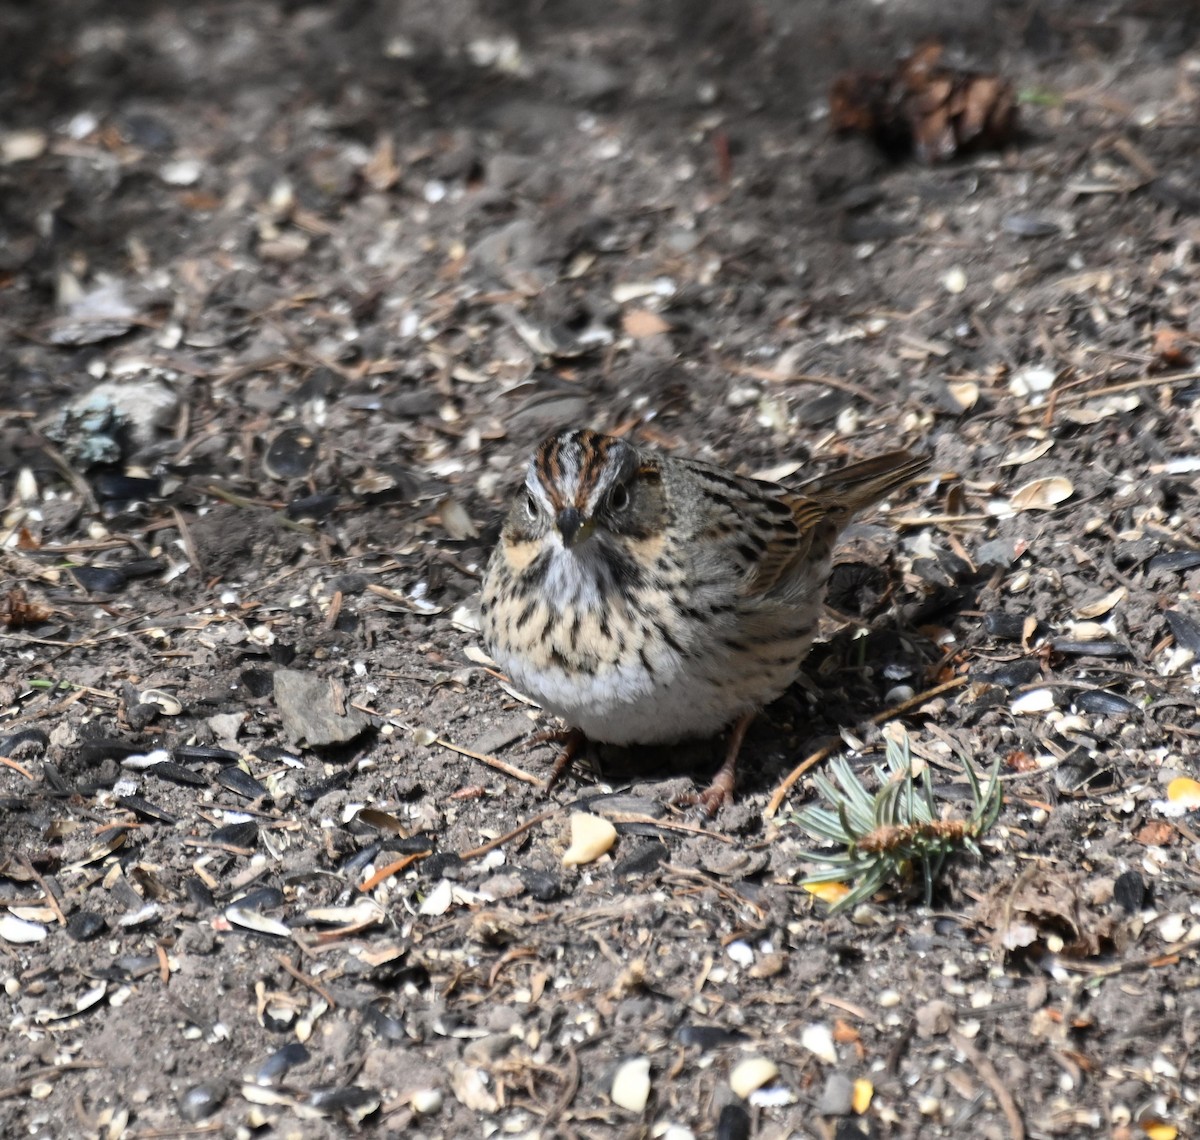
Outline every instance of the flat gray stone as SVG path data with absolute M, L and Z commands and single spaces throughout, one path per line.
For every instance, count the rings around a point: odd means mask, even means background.
M 345 743 L 353 739 L 370 724 L 370 716 L 343 704 L 335 690 L 335 682 L 301 670 L 281 669 L 274 674 L 274 697 L 286 733 L 293 744 L 303 742 L 315 747 Z

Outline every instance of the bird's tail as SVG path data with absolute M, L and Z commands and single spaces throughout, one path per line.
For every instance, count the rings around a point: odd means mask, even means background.
M 805 482 L 796 488 L 797 493 L 822 504 L 830 514 L 846 519 L 884 499 L 891 492 L 915 480 L 930 467 L 930 455 L 898 450 L 881 454 L 821 475 Z

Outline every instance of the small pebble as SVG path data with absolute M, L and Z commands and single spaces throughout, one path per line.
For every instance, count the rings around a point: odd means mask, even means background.
M 433 1088 L 420 1090 L 412 1094 L 410 1103 L 414 1111 L 421 1115 L 432 1115 L 440 1112 L 443 1105 L 443 1095 L 440 1089 Z
M 80 910 L 71 915 L 66 926 L 66 932 L 72 940 L 81 942 L 97 936 L 106 930 L 107 924 L 103 916 L 95 912 L 86 910 Z
M 823 1090 L 817 1102 L 817 1111 L 823 1116 L 847 1116 L 852 1110 L 854 1095 L 854 1083 L 849 1076 L 840 1072 L 832 1072 L 828 1076 Z
M 967 277 L 965 271 L 960 267 L 954 267 L 945 274 L 942 279 L 943 288 L 949 293 L 955 295 L 963 293 L 967 286 Z
M 179 1114 L 187 1123 L 195 1123 L 206 1118 L 216 1112 L 225 1098 L 226 1093 L 223 1086 L 214 1082 L 205 1082 L 190 1087 L 181 1096 L 179 1102 Z

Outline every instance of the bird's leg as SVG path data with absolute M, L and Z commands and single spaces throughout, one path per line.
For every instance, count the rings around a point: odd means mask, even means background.
M 556 785 L 570 766 L 574 758 L 586 742 L 586 737 L 581 730 L 573 728 L 543 730 L 529 738 L 528 744 L 532 745 L 540 743 L 555 742 L 562 745 L 543 790 L 544 794 L 548 794 Z
M 702 792 L 693 794 L 686 801 L 700 806 L 709 817 L 714 817 L 725 803 L 732 802 L 736 773 L 736 763 L 747 730 L 757 713 L 751 712 L 745 714 L 736 721 L 731 731 L 724 761 L 708 787 Z

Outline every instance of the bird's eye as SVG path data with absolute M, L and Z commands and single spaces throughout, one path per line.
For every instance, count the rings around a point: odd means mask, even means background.
M 524 499 L 524 505 L 527 516 L 532 522 L 538 518 L 539 512 L 538 502 L 532 493 L 526 492 Z
M 617 484 L 609 494 L 609 507 L 614 511 L 620 512 L 624 510 L 629 506 L 630 500 L 630 496 L 626 487 L 621 484 Z

